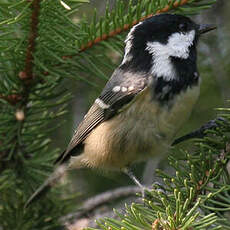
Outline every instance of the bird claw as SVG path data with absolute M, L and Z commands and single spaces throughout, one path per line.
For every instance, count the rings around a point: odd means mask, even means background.
M 157 182 L 154 182 L 151 188 L 149 187 L 144 186 L 140 187 L 141 191 L 142 200 L 143 199 L 147 199 L 145 198 L 150 197 L 151 194 L 154 190 L 158 192 L 163 193 L 164 193 L 165 195 L 166 191 L 161 183 Z
M 184 141 L 194 138 L 202 138 L 206 135 L 206 131 L 214 129 L 213 130 L 217 129 L 220 125 L 219 123 L 222 122 L 227 123 L 227 120 L 221 117 L 219 117 L 215 119 L 209 121 L 203 125 L 198 129 L 194 131 L 176 139 L 172 144 L 172 146 L 176 145 Z
M 141 196 L 143 200 L 146 199 L 146 190 L 148 192 L 152 191 L 150 189 L 144 186 L 143 186 L 139 189 L 141 189 Z

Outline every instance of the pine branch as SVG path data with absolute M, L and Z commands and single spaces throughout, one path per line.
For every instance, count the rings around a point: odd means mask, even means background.
M 19 77 L 23 80 L 33 79 L 34 78 L 33 73 L 33 64 L 34 66 L 33 60 L 34 62 L 33 54 L 35 50 L 36 40 L 36 39 L 38 35 L 38 28 L 39 18 L 38 20 L 39 15 L 41 0 L 35 0 L 32 2 L 31 9 L 32 7 L 31 23 L 31 27 L 30 25 L 31 30 L 29 35 L 29 39 L 28 44 L 26 55 L 25 68 L 24 72 L 20 72 L 19 75 Z
M 179 1 L 170 1 L 172 2 L 166 5 L 161 9 L 157 10 L 156 13 L 151 13 L 147 15 L 142 17 L 139 19 L 135 20 L 128 24 L 125 24 L 121 27 L 119 27 L 112 31 L 111 32 L 102 34 L 101 36 L 96 38 L 93 40 L 89 41 L 86 45 L 82 45 L 79 52 L 82 52 L 101 42 L 108 39 L 113 37 L 123 32 L 128 30 L 133 26 L 144 20 L 153 16 L 161 13 L 165 13 L 180 6 L 182 6 L 190 2 L 190 0 L 183 0 Z M 148 8 L 149 8 L 149 6 L 145 7 Z
M 63 120 L 56 125 L 50 124 L 51 121 L 63 116 L 66 112 L 67 103 L 70 99 L 70 94 L 66 91 L 65 87 L 59 87 L 62 79 L 58 74 L 53 74 L 44 78 L 42 68 L 48 64 L 57 64 L 47 54 L 49 49 L 42 49 L 41 43 L 45 44 L 48 48 L 54 47 L 56 53 L 60 52 L 60 47 L 49 38 L 45 37 L 49 32 L 49 28 L 55 28 L 56 25 L 67 27 L 69 33 L 74 31 L 78 27 L 60 15 L 66 15 L 66 11 L 59 14 L 59 18 L 55 15 L 58 10 L 63 9 L 58 0 L 57 4 L 49 1 L 37 0 L 29 1 L 25 0 L 19 1 L 15 0 L 13 1 L 5 1 L 0 3 L 0 17 L 1 31 L 0 35 L 1 43 L 0 48 L 1 52 L 0 59 L 0 101 L 1 105 L 0 114 L 0 169 L 1 173 L 0 180 L 0 203 L 4 204 L 0 209 L 0 228 L 9 229 L 27 229 L 45 229 L 43 228 L 56 229 L 60 224 L 57 220 L 66 213 L 67 208 L 63 202 L 53 201 L 57 195 L 51 193 L 45 201 L 43 207 L 39 205 L 30 208 L 30 210 L 24 211 L 23 206 L 28 197 L 53 169 L 53 161 L 59 151 L 57 148 L 50 149 L 50 134 L 54 129 L 63 124 Z M 70 46 L 66 45 L 61 51 L 69 52 Z M 79 3 L 72 3 L 75 8 L 79 7 Z M 60 36 L 55 34 L 51 37 L 55 39 Z M 75 50 L 71 48 L 71 53 Z M 48 63 L 46 58 L 50 58 Z M 52 217 L 48 218 L 47 214 Z

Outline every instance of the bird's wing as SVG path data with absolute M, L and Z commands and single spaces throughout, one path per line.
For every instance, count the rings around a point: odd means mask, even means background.
M 139 75 L 125 74 L 126 76 L 120 72 L 119 73 L 115 72 L 104 88 L 101 95 L 96 99 L 94 103 L 85 116 L 83 120 L 79 125 L 72 138 L 65 152 L 60 155 L 56 161 L 56 163 L 61 163 L 69 159 L 73 152 L 76 156 L 77 148 L 85 139 L 96 126 L 105 121 L 111 118 L 115 115 L 118 114 L 123 107 L 131 102 L 135 97 L 138 94 L 146 87 L 147 83 L 147 78 L 143 76 Z

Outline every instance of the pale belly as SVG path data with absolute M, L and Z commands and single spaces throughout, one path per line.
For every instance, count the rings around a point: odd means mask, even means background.
M 135 103 L 132 104 L 117 116 L 101 124 L 95 128 L 84 142 L 85 146 L 83 154 L 76 158 L 76 164 L 81 165 L 87 165 L 87 167 L 110 169 L 120 169 L 135 162 L 145 160 L 156 155 L 161 155 L 166 153 L 175 135 L 188 118 L 195 103 L 199 95 L 199 87 L 194 87 L 187 90 L 186 93 L 182 93 L 174 98 L 174 102 L 170 108 L 160 106 L 158 102 L 152 102 L 149 90 L 145 90 L 136 100 Z

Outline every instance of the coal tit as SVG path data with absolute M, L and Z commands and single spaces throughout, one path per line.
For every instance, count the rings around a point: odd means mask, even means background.
M 188 117 L 199 95 L 200 79 L 197 67 L 197 53 L 196 48 L 200 35 L 215 28 L 211 25 L 198 25 L 189 18 L 181 15 L 171 14 L 160 14 L 147 19 L 134 26 L 129 32 L 125 41 L 125 52 L 122 62 L 114 72 L 100 95 L 95 101 L 76 130 L 65 152 L 57 159 L 57 163 L 63 165 L 62 170 L 58 169 L 33 195 L 28 202 L 30 202 L 48 186 L 53 179 L 57 178 L 67 169 L 87 167 L 108 170 L 121 170 L 127 172 L 127 168 L 135 162 L 144 161 L 159 154 L 164 154 L 172 143 L 175 136 Z M 129 174 L 134 180 L 133 176 Z

